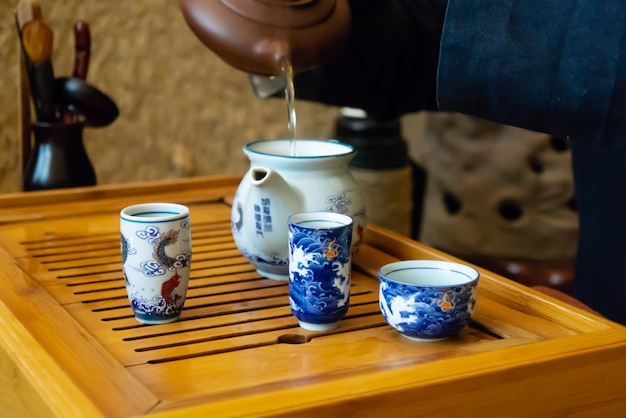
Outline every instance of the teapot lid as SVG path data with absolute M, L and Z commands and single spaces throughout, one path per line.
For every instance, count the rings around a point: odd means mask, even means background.
M 284 61 L 286 58 L 295 72 L 311 69 L 334 56 L 340 50 L 348 36 L 350 23 L 350 10 L 347 0 L 180 0 L 181 10 L 188 25 L 201 42 L 231 66 L 252 74 L 269 75 L 281 74 Z

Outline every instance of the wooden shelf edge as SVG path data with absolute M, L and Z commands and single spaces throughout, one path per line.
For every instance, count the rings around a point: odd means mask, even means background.
M 0 261 L 3 267 L 0 271 L 0 281 L 3 285 L 0 301 L 0 352 L 16 353 L 9 358 L 7 353 L 1 361 L 13 367 L 28 384 L 36 389 L 44 403 L 59 417 L 108 416 L 123 416 L 144 414 L 160 400 L 116 360 L 63 309 L 44 288 L 35 283 L 28 275 L 21 270 L 4 248 L 0 248 Z
M 0 194 L 0 206 L 4 209 L 15 207 L 34 206 L 60 202 L 95 200 L 110 197 L 136 196 L 147 194 L 170 192 L 189 189 L 224 187 L 236 187 L 242 178 L 230 175 L 216 175 L 188 178 L 172 179 L 153 181 L 112 184 L 41 191 L 19 192 Z
M 2 403 L 0 409 L 9 416 L 12 412 L 21 417 L 26 413 L 35 416 L 81 417 L 86 416 L 98 417 L 103 416 L 101 412 L 84 394 L 64 372 L 46 351 L 30 334 L 12 314 L 6 305 L 0 301 L 0 328 L 2 332 L 0 336 L 0 382 L 5 389 L 22 388 L 11 393 L 14 398 L 11 404 Z M 25 394 L 24 389 L 29 389 Z
M 202 417 L 288 417 L 350 416 L 356 411 L 363 411 L 364 416 L 377 416 L 383 413 L 397 417 L 435 416 L 458 413 L 460 407 L 472 405 L 468 416 L 487 416 L 484 412 L 506 411 L 507 417 L 536 416 L 542 411 L 556 413 L 566 407 L 574 410 L 601 409 L 603 405 L 599 398 L 611 403 L 610 407 L 626 410 L 626 398 L 619 396 L 626 387 L 626 333 L 618 328 L 580 336 L 575 336 L 525 345 L 513 346 L 498 351 L 472 354 L 470 358 L 458 358 L 389 370 L 317 384 L 186 407 L 180 403 L 162 403 L 149 416 L 153 418 Z M 572 395 L 572 385 L 586 387 L 584 396 Z M 596 383 L 589 393 L 590 378 Z

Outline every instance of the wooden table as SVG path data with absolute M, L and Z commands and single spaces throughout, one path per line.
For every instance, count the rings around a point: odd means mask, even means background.
M 0 416 L 120 417 L 148 415 L 153 417 L 284 416 L 314 417 L 361 416 L 413 417 L 418 416 L 626 416 L 626 329 L 479 268 L 481 275 L 475 323 L 455 339 L 422 344 L 402 338 L 386 324 L 379 311 L 376 271 L 383 263 L 406 258 L 452 259 L 452 257 L 373 225 L 366 231 L 365 242 L 355 258 L 350 310 L 338 329 L 318 334 L 299 328 L 288 307 L 288 284 L 261 278 L 236 249 L 230 231 L 230 208 L 228 204 L 240 179 L 231 176 L 5 195 L 0 204 Z M 166 200 L 190 206 L 194 253 L 190 291 L 180 322 L 145 327 L 134 320 L 125 292 L 119 252 L 119 210 L 128 204 Z

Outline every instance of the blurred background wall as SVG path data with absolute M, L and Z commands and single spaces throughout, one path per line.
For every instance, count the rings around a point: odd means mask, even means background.
M 288 133 L 286 103 L 278 99 L 264 101 L 254 97 L 245 74 L 226 65 L 200 43 L 186 26 L 176 0 L 143 0 L 121 1 L 91 0 L 40 0 L 44 17 L 56 33 L 53 60 L 55 76 L 69 76 L 72 71 L 74 45 L 72 27 L 76 20 L 83 19 L 90 24 L 92 49 L 88 81 L 111 96 L 120 108 L 121 116 L 109 127 L 85 130 L 85 145 L 93 164 L 100 184 L 129 182 L 214 174 L 243 174 L 249 163 L 240 148 L 251 140 L 287 137 Z M 0 192 L 20 191 L 20 178 L 17 101 L 18 60 L 17 39 L 13 16 L 18 0 L 1 0 L 0 8 Z M 332 135 L 337 109 L 299 101 L 296 105 L 299 137 L 327 138 Z
M 74 43 L 72 26 L 77 19 L 84 19 L 90 24 L 92 47 L 88 81 L 111 96 L 120 108 L 121 115 L 115 123 L 104 128 L 86 130 L 84 141 L 100 184 L 122 183 L 217 174 L 243 175 L 250 164 L 240 149 L 248 142 L 260 139 L 284 138 L 288 136 L 286 103 L 283 99 L 261 100 L 253 95 L 246 74 L 227 66 L 197 40 L 185 23 L 176 0 L 143 0 L 121 1 L 91 0 L 40 0 L 44 17 L 55 32 L 53 63 L 56 76 L 66 76 L 72 73 Z M 477 120 L 460 115 L 435 115 L 413 114 L 403 118 L 403 127 L 411 158 L 426 169 L 428 180 L 421 238 L 423 242 L 463 257 L 486 256 L 506 260 L 526 260 L 565 264 L 565 275 L 570 277 L 578 233 L 570 154 L 567 145 L 556 138 Z M 1 0 L 0 8 L 0 193 L 21 190 L 20 145 L 18 137 L 18 50 L 13 15 L 18 0 Z M 298 138 L 332 138 L 339 109 L 306 102 L 296 101 Z M 389 214 L 391 200 L 384 195 L 377 208 L 368 207 L 368 217 L 383 225 L 398 231 L 406 228 Z M 553 270 L 550 266 L 546 280 L 551 281 Z

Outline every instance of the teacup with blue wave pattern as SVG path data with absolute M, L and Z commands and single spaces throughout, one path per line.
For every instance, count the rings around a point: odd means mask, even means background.
M 338 213 L 323 212 L 305 212 L 292 215 L 288 219 L 289 267 L 289 298 L 291 311 L 298 320 L 301 327 L 312 331 L 323 331 L 336 328 L 348 310 L 351 282 L 351 248 L 353 220 L 350 216 Z
M 458 333 L 470 323 L 476 304 L 476 292 L 479 275 L 478 271 L 467 265 L 452 262 L 435 260 L 408 260 L 388 264 L 380 268 L 378 273 L 380 281 L 379 303 L 383 315 L 387 323 L 407 338 L 422 341 L 433 341 L 448 338 Z

